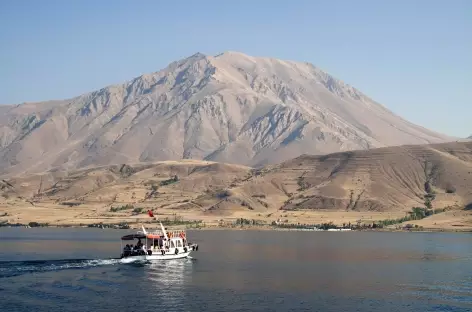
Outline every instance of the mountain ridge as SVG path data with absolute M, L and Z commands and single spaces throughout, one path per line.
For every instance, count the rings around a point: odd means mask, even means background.
M 121 84 L 112 85 L 68 99 L 16 105 L 0 108 L 0 137 L 0 174 L 18 174 L 24 172 L 39 172 L 53 168 L 74 169 L 89 166 L 174 159 L 201 159 L 255 166 L 279 162 L 304 154 L 324 154 L 338 151 L 408 144 L 423 144 L 449 141 L 453 138 L 434 132 L 403 119 L 349 85 L 333 77 L 309 63 L 248 56 L 240 52 L 228 51 L 215 56 L 207 56 L 201 53 L 171 63 L 160 71 L 142 75 Z

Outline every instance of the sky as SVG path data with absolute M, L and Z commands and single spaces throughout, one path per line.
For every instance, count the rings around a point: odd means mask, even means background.
M 398 0 L 394 1 L 340 0 L 283 0 L 217 0 L 174 0 L 132 1 L 128 0 L 72 1 L 30 0 L 1 0 L 0 5 L 0 104 L 7 104 L 69 98 L 113 84 L 127 81 L 142 74 L 160 70 L 172 62 L 199 52 L 209 55 L 216 55 L 225 51 L 238 51 L 254 56 L 265 56 L 311 63 L 349 84 L 406 119 L 429 129 L 453 136 L 464 137 L 472 134 L 472 0 Z

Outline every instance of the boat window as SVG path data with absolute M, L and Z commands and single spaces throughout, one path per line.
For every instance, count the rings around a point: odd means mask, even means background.
M 182 241 L 180 240 L 178 240 L 178 247 L 182 247 Z
M 174 241 L 171 241 L 171 248 L 174 248 L 175 246 Z

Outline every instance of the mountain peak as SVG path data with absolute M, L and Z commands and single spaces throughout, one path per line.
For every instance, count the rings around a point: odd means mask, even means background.
M 250 57 L 250 56 L 242 52 L 236 51 L 228 50 L 214 56 L 215 58 L 227 56 L 245 57 Z
M 97 165 L 146 162 L 192 158 L 244 164 L 253 166 L 278 162 L 304 154 L 317 154 L 395 145 L 433 143 L 448 141 L 453 139 L 413 124 L 392 113 L 357 90 L 309 64 L 264 57 L 255 57 L 234 51 L 226 51 L 214 57 L 199 53 L 172 63 L 158 72 L 144 75 L 125 83 L 111 86 L 67 100 L 36 103 L 0 110 L 0 173 L 36 172 L 59 167 L 71 169 Z
M 205 58 L 208 57 L 204 54 L 200 52 L 197 52 L 195 53 L 186 59 L 188 59 L 192 58 L 197 59 Z

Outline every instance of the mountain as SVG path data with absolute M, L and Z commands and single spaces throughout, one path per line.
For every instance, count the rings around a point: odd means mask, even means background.
M 123 221 L 138 222 L 136 218 L 150 219 L 144 213 L 150 208 L 162 217 L 177 215 L 189 220 L 198 219 L 214 222 L 222 218 L 232 220 L 236 218 L 259 219 L 271 222 L 283 217 L 296 222 L 325 222 L 337 220 L 341 223 L 362 220 L 401 218 L 414 207 L 424 207 L 427 194 L 432 195 L 431 205 L 434 210 L 449 207 L 452 211 L 435 215 L 428 227 L 444 227 L 448 221 L 450 228 L 456 228 L 460 225 L 472 229 L 472 142 L 453 142 L 433 145 L 410 145 L 343 152 L 325 155 L 303 155 L 276 165 L 271 165 L 258 169 L 237 165 L 195 160 L 166 161 L 147 164 L 106 166 L 70 171 L 52 171 L 47 173 L 16 177 L 0 180 L 0 206 L 8 215 L 2 220 L 23 220 L 66 223 L 83 223 Z M 142 213 L 135 216 L 135 207 L 142 209 Z M 33 214 L 31 209 L 22 209 L 35 204 Z M 113 212 L 110 207 L 123 207 Z
M 323 154 L 341 151 L 407 144 L 425 144 L 455 140 L 413 124 L 401 118 L 355 89 L 310 64 L 269 58 L 253 57 L 238 52 L 227 52 L 213 57 L 198 53 L 187 58 L 173 63 L 161 71 L 143 75 L 123 84 L 114 85 L 70 99 L 16 105 L 0 106 L 0 175 L 41 172 L 52 169 L 74 169 L 100 165 L 141 163 L 163 160 L 199 159 L 256 166 L 280 162 L 304 154 Z

